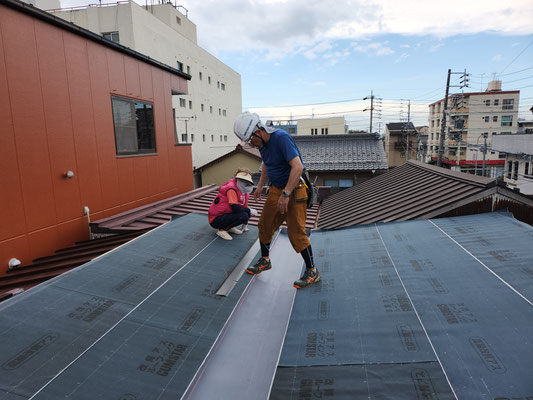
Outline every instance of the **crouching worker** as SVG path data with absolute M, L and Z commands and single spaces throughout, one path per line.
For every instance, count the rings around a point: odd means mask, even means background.
M 225 183 L 219 188 L 219 192 L 213 201 L 208 212 L 208 219 L 210 224 L 213 228 L 218 229 L 217 235 L 223 239 L 228 240 L 232 240 L 230 233 L 241 234 L 242 230 L 238 230 L 237 226 L 242 225 L 244 229 L 250 217 L 257 215 L 257 211 L 248 207 L 249 196 L 253 189 L 253 182 L 251 174 L 249 170 L 243 168 L 239 168 L 236 173 L 234 178 Z

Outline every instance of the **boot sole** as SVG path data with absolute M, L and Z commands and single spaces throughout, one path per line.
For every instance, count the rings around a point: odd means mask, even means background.
M 254 272 L 247 269 L 246 271 L 248 274 L 257 275 L 261 273 L 262 272 L 270 270 L 273 267 L 269 267 L 257 272 Z

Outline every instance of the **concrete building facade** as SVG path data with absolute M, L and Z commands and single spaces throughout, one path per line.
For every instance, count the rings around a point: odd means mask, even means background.
M 170 3 L 150 5 L 143 7 L 131 1 L 111 5 L 59 10 L 52 13 L 76 24 L 177 69 L 191 76 L 188 94 L 173 95 L 175 144 L 192 144 L 193 167 L 197 168 L 233 150 L 240 141 L 233 133 L 233 125 L 235 117 L 242 112 L 241 79 L 239 74 L 205 50 L 198 46 L 196 26 L 189 18 Z
M 449 97 L 448 104 L 449 114 L 446 121 L 446 130 L 445 151 L 443 155 L 443 164 L 449 165 L 451 169 L 481 175 L 483 163 L 483 148 L 486 136 L 487 150 L 485 154 L 485 176 L 490 177 L 496 177 L 503 173 L 505 161 L 505 156 L 491 149 L 493 135 L 502 134 L 513 134 L 517 133 L 518 123 L 519 91 L 501 91 L 501 81 L 492 81 L 485 92 L 465 93 L 461 95 L 453 95 Z M 444 98 L 429 105 L 428 154 L 429 161 L 437 162 L 438 150 L 443 114 Z
M 528 195 L 533 195 L 533 134 L 517 134 L 513 135 L 494 135 L 492 146 L 506 156 L 505 163 L 505 171 L 503 177 L 508 187 L 512 189 L 517 189 L 522 193 Z
M 343 135 L 347 133 L 347 128 L 344 117 L 333 117 L 329 118 L 324 118 L 302 119 L 297 120 L 297 135 Z

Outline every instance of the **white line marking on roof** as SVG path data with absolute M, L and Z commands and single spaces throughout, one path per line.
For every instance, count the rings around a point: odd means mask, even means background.
M 174 273 L 165 281 L 144 299 L 125 315 L 84 351 L 60 371 L 28 399 L 29 400 L 33 399 L 50 384 L 56 379 L 79 359 L 85 354 L 115 328 L 126 318 L 152 296 L 162 287 L 168 282 L 179 272 L 184 268 L 196 258 L 219 237 L 216 237 L 203 248 L 193 257 L 178 270 Z
M 393 266 L 402 286 L 417 317 L 433 351 L 449 385 L 449 386 L 453 393 L 456 400 L 458 400 L 458 398 L 447 374 L 440 359 L 432 342 L 422 321 L 412 300 L 397 269 L 395 264 L 384 241 L 377 225 L 378 224 L 374 224 L 382 242 L 390 260 L 391 260 Z
M 427 220 L 436 227 L 450 239 L 460 247 L 468 254 L 477 261 L 490 272 L 508 287 L 517 294 L 528 303 L 533 307 L 533 303 L 529 300 L 511 285 L 502 278 L 486 265 L 479 259 L 459 243 L 446 232 L 435 223 L 431 220 Z

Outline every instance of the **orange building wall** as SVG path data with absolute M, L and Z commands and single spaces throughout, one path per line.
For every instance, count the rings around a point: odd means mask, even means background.
M 175 146 L 171 96 L 171 89 L 187 92 L 187 83 L 185 79 L 77 35 L 0 5 L 0 274 L 6 272 L 9 258 L 16 257 L 26 264 L 35 259 L 89 237 L 87 217 L 83 213 L 84 205 L 89 207 L 92 221 L 193 189 L 192 160 L 190 146 Z M 152 102 L 154 106 L 157 155 L 126 157 L 116 157 L 111 100 L 111 93 Z M 70 169 L 75 173 L 74 179 L 66 179 L 63 174 Z

